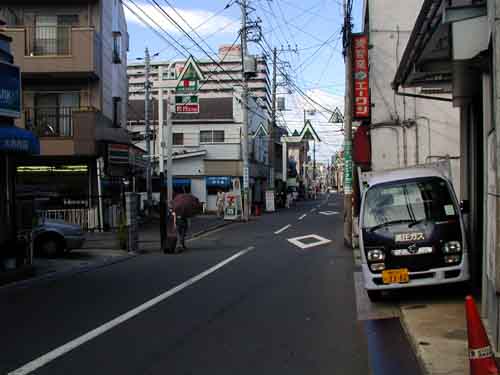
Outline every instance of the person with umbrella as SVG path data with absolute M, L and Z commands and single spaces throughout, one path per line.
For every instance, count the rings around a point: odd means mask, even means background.
M 172 207 L 175 214 L 175 220 L 177 231 L 177 236 L 179 241 L 180 247 L 181 245 L 184 251 L 186 249 L 185 240 L 187 233 L 189 224 L 188 221 L 189 218 L 194 216 L 200 211 L 201 205 L 197 198 L 190 194 L 179 194 L 175 196 L 172 202 Z

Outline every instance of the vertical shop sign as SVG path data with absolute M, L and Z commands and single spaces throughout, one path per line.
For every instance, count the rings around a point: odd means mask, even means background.
M 352 143 L 349 141 L 345 141 L 344 146 L 344 193 L 347 194 L 352 194 Z
M 353 63 L 353 83 L 354 87 L 353 110 L 353 118 L 358 120 L 363 119 L 368 119 L 370 115 L 369 79 L 368 48 L 368 36 L 365 34 L 353 34 L 352 39 L 353 57 L 352 61 Z

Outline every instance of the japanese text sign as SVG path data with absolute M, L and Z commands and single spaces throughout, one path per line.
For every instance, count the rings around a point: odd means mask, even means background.
M 363 34 L 356 34 L 352 36 L 352 53 L 353 75 L 354 96 L 353 99 L 353 119 L 365 119 L 369 118 L 370 114 L 369 80 L 368 49 L 368 36 Z

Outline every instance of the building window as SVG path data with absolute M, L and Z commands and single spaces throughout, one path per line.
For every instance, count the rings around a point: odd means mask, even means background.
M 206 131 L 200 131 L 200 143 L 224 143 L 225 138 L 223 130 L 210 130 Z
M 182 145 L 184 144 L 183 133 L 173 133 L 173 145 L 178 146 L 178 145 Z
M 113 126 L 116 127 L 120 127 L 121 125 L 121 98 L 119 97 L 113 97 Z
M 122 63 L 121 62 L 122 48 L 122 37 L 120 33 L 114 31 L 113 36 L 113 63 L 118 64 Z
M 214 130 L 213 133 L 213 142 L 216 143 L 224 143 L 224 131 L 222 130 Z

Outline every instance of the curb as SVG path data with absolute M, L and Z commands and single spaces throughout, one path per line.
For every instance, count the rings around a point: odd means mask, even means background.
M 48 282 L 76 275 L 123 262 L 132 259 L 139 255 L 138 253 L 127 253 L 126 255 L 118 257 L 115 259 L 106 260 L 90 265 L 78 267 L 73 267 L 62 271 L 45 274 L 39 276 L 7 284 L 0 286 L 0 292 L 7 291 L 12 291 L 29 287 L 39 283 Z
M 37 277 L 34 277 L 10 283 L 0 286 L 0 292 L 7 291 L 12 291 L 29 287 L 38 283 L 48 282 L 63 278 L 72 276 L 123 262 L 141 255 L 149 254 L 151 252 L 144 252 L 140 251 L 135 253 L 126 253 L 125 255 L 102 261 L 90 265 L 73 267 L 66 270 L 41 275 Z M 205 234 L 229 225 L 233 222 L 224 222 L 207 228 L 193 234 L 187 240 L 193 240 Z
M 406 321 L 405 316 L 402 309 L 399 305 L 400 315 L 400 319 L 401 325 L 409 340 L 411 346 L 414 352 L 418 362 L 419 367 L 423 375 L 432 375 L 430 371 L 425 364 L 425 362 L 421 352 L 419 349 L 418 341 L 417 343 L 416 338 L 411 335 L 408 323 Z

